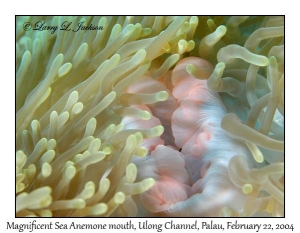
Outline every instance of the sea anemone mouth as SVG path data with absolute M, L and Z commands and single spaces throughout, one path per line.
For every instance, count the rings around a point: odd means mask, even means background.
M 51 17 L 29 16 L 17 16 L 16 21 L 16 217 L 77 217 L 81 216 L 116 217 L 179 216 L 192 217 L 271 216 L 275 217 L 284 216 L 284 16 L 98 16 L 55 16 Z M 53 29 L 67 21 L 84 27 L 75 32 Z M 24 22 L 29 22 L 36 28 L 27 31 L 22 29 Z M 41 27 L 37 22 L 42 22 L 45 27 Z

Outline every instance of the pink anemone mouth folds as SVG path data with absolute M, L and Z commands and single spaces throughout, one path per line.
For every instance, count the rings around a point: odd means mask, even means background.
M 145 158 L 137 158 L 133 160 L 138 168 L 138 178 L 153 177 L 156 181 L 154 187 L 142 194 L 141 200 L 147 211 L 162 216 L 217 216 L 223 206 L 228 206 L 238 212 L 244 206 L 245 196 L 230 180 L 228 174 L 228 165 L 231 158 L 238 153 L 247 156 L 249 152 L 244 145 L 228 136 L 221 127 L 221 121 L 226 113 L 226 109 L 218 94 L 208 89 L 207 84 L 207 76 L 203 75 L 203 80 L 197 79 L 187 73 L 186 66 L 191 63 L 199 69 L 213 70 L 213 66 L 206 60 L 194 57 L 189 57 L 180 61 L 173 70 L 168 72 L 165 76 L 158 80 L 145 76 L 130 86 L 127 91 L 131 93 L 152 93 L 164 91 L 168 93 L 168 100 L 152 104 L 134 106 L 141 110 L 148 110 L 151 114 L 151 119 L 146 121 L 132 117 L 124 117 L 123 122 L 127 129 L 153 127 L 161 124 L 164 128 L 164 133 L 159 137 L 144 140 L 142 145 L 148 149 L 149 153 Z

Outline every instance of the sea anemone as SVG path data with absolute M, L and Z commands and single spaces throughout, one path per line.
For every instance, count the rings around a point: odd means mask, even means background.
M 279 16 L 235 16 L 231 17 L 217 16 L 176 16 L 46 17 L 17 17 L 16 34 L 16 216 L 54 216 L 128 216 L 283 216 L 284 210 L 284 49 L 284 18 Z M 24 22 L 30 22 L 33 28 L 24 27 Z M 58 30 L 70 23 L 69 30 Z

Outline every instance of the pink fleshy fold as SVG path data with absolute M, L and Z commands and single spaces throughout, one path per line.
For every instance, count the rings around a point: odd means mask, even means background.
M 164 142 L 164 144 L 168 145 L 175 146 L 174 139 L 171 128 L 171 118 L 173 113 L 178 106 L 176 99 L 172 95 L 163 82 L 155 80 L 148 76 L 143 76 L 142 78 L 131 85 L 126 91 L 130 93 L 135 93 L 146 94 L 155 93 L 160 91 L 164 91 L 168 92 L 169 96 L 167 100 L 159 102 L 152 104 L 147 104 L 147 108 L 150 109 L 153 116 L 159 119 L 161 124 L 164 128 L 164 132 L 161 138 Z
M 223 207 L 229 207 L 239 212 L 244 205 L 246 195 L 230 181 L 228 173 L 228 165 L 231 158 L 237 154 L 251 157 L 248 149 L 241 143 L 229 137 L 221 127 L 221 120 L 226 113 L 226 109 L 218 94 L 209 90 L 207 84 L 208 72 L 204 73 L 203 80 L 197 79 L 187 73 L 186 66 L 190 63 L 200 69 L 214 69 L 210 63 L 200 58 L 185 58 L 180 61 L 171 73 L 169 72 L 158 81 L 146 76 L 131 86 L 128 91 L 134 93 L 152 93 L 163 90 L 169 93 L 168 101 L 147 105 L 154 118 L 146 126 L 157 124 L 159 120 L 166 130 L 162 136 L 163 142 L 159 141 L 152 145 L 150 154 L 143 158 L 137 158 L 132 161 L 138 166 L 138 181 L 151 176 L 157 181 L 152 188 L 141 195 L 141 199 L 144 206 L 150 213 L 165 216 L 192 217 L 211 217 L 218 216 Z M 136 122 L 132 123 L 137 125 L 143 122 Z
M 154 173 L 155 173 L 154 177 L 156 180 L 155 186 L 147 192 L 142 195 L 142 200 L 146 208 L 151 212 L 159 212 L 167 210 L 171 205 L 176 203 L 180 201 L 185 201 L 191 193 L 191 188 L 189 185 L 189 175 L 185 168 L 185 162 L 182 153 L 177 151 L 172 148 L 160 145 L 156 147 L 156 148 L 147 159 L 142 159 L 141 158 L 142 162 L 137 162 L 140 169 L 146 168 L 148 170 L 152 168 Z
M 129 129 L 146 129 L 153 128 L 153 127 L 161 125 L 161 123 L 159 119 L 155 117 L 151 114 L 151 118 L 148 120 L 143 120 L 139 118 L 135 117 L 125 117 L 121 120 L 124 125 L 124 130 Z M 150 138 L 144 139 L 141 145 L 141 146 L 146 148 L 149 152 L 153 151 L 156 147 L 158 145 L 163 145 L 164 141 L 160 138 L 158 137 L 153 137 L 155 138 Z M 147 111 L 151 113 L 151 111 L 147 106 L 143 105 L 138 105 L 136 106 L 130 106 L 137 108 L 141 110 Z

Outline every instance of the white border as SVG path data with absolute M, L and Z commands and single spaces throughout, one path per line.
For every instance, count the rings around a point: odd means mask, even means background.
M 14 108 L 15 104 L 14 87 L 15 69 L 14 64 L 15 52 L 15 14 L 22 14 L 26 15 L 35 14 L 52 14 L 56 15 L 65 14 L 75 15 L 84 13 L 90 15 L 117 15 L 121 14 L 128 15 L 136 14 L 141 15 L 147 14 L 162 15 L 180 15 L 184 14 L 195 15 L 215 15 L 224 14 L 233 15 L 237 14 L 241 15 L 274 14 L 286 15 L 286 70 L 285 74 L 286 102 L 286 122 L 286 218 L 275 219 L 237 219 L 241 223 L 271 223 L 274 227 L 276 223 L 294 224 L 295 232 L 299 232 L 300 226 L 298 218 L 299 212 L 299 193 L 296 185 L 299 181 L 299 157 L 298 153 L 299 137 L 299 112 L 300 101 L 299 90 L 300 85 L 299 68 L 299 31 L 300 27 L 298 23 L 296 1 L 273 1 L 269 0 L 241 1 L 191 1 L 183 0 L 166 1 L 156 0 L 146 1 L 136 0 L 118 1 L 114 0 L 89 2 L 83 1 L 63 1 L 53 0 L 46 3 L 35 1 L 0 1 L 1 17 L 0 31 L 1 35 L 1 69 L 0 94 L 1 108 L 0 121 L 1 131 L 0 135 L 2 163 L 1 176 L 1 217 L 0 232 L 10 232 L 6 228 L 6 222 L 28 223 L 34 219 L 14 219 L 15 184 L 14 177 L 14 141 L 15 135 L 13 131 L 15 123 Z M 131 219 L 57 219 L 38 219 L 39 223 L 59 222 L 69 224 L 73 221 L 80 223 L 93 223 L 126 222 Z M 152 223 L 165 223 L 168 219 L 147 219 Z M 179 223 L 193 222 L 194 219 L 178 219 L 173 220 Z M 216 223 L 225 223 L 229 221 L 234 221 L 234 219 L 215 219 Z M 132 219 L 137 226 L 138 222 L 146 219 Z M 198 219 L 198 222 L 209 221 L 211 219 Z M 224 232 L 241 232 L 237 230 L 227 230 Z M 220 231 L 209 230 L 211 233 Z M 72 232 L 79 232 L 79 230 L 72 230 Z M 87 232 L 101 232 L 93 230 Z M 149 230 L 146 232 L 158 232 Z

